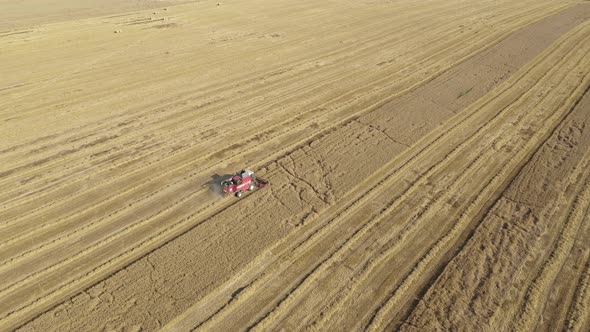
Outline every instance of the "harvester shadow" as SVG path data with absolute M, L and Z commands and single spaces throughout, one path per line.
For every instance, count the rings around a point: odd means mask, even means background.
M 218 197 L 224 197 L 225 195 L 222 189 L 221 182 L 226 179 L 231 178 L 232 174 L 227 174 L 227 173 L 222 175 L 216 174 L 212 175 L 210 180 L 208 184 L 209 190 L 213 194 Z

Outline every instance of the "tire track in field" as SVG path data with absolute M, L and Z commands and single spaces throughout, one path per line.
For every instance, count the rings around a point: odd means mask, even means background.
M 482 239 L 482 234 L 493 234 L 497 232 L 506 232 L 510 235 L 510 225 L 517 227 L 516 231 L 528 234 L 518 241 L 535 244 L 535 248 L 507 248 L 509 255 L 499 252 L 486 253 L 487 257 L 498 258 L 489 269 L 510 272 L 512 266 L 502 266 L 502 262 L 496 261 L 501 258 L 510 265 L 518 265 L 523 259 L 523 253 L 545 252 L 548 245 L 536 239 L 541 234 L 559 234 L 563 221 L 558 219 L 567 217 L 569 207 L 561 207 L 574 201 L 574 193 L 569 194 L 569 187 L 580 181 L 580 172 L 587 170 L 587 165 L 579 161 L 583 156 L 577 152 L 584 153 L 590 136 L 586 133 L 582 135 L 571 129 L 588 123 L 588 118 L 577 103 L 567 118 L 567 124 L 560 126 L 560 129 L 553 133 L 551 138 L 526 166 L 518 177 L 502 195 L 501 199 L 488 213 L 483 227 L 466 246 L 466 253 L 460 252 L 459 268 L 465 271 L 474 270 L 470 262 L 465 263 L 465 255 L 469 256 L 475 247 L 487 247 L 491 246 L 506 247 L 505 238 L 498 239 L 487 236 Z M 500 291 L 495 293 L 485 288 L 495 284 L 523 284 L 522 289 L 527 289 L 528 281 L 515 281 L 522 278 L 511 277 L 514 281 L 490 280 L 485 276 L 478 276 L 481 281 L 474 292 L 469 284 L 473 278 L 464 281 L 467 285 L 463 295 L 457 298 L 455 302 L 460 300 L 484 317 L 465 317 L 466 320 L 486 322 L 485 312 L 493 313 L 497 304 L 507 300 Z M 435 304 L 442 301 L 436 298 L 440 296 L 443 300 L 457 290 L 445 281 L 445 286 L 431 286 L 437 296 L 430 296 L 426 301 Z M 410 323 L 405 320 L 409 327 L 424 326 L 424 328 L 433 328 L 432 319 L 426 320 L 423 315 L 414 315 Z M 515 216 L 520 209 L 533 217 L 534 225 L 525 223 L 520 216 Z M 457 270 L 457 264 L 450 264 L 441 275 L 445 277 Z M 476 248 L 472 262 L 485 262 Z M 523 273 L 530 276 L 532 283 L 535 267 L 529 266 Z M 550 181 L 555 187 L 546 192 L 543 188 L 544 181 Z M 536 205 L 526 201 L 534 201 L 539 193 L 547 195 Z M 482 296 L 491 308 L 482 307 L 478 300 Z M 565 325 L 563 320 L 562 323 L 552 322 L 552 330 Z M 441 288 L 448 289 L 449 295 L 443 295 L 436 290 Z M 489 329 L 501 329 L 499 325 L 486 323 Z M 525 209 L 505 208 L 509 205 L 529 207 Z M 508 316 L 506 310 L 498 311 L 503 318 Z M 456 308 L 458 314 L 466 310 L 464 306 Z M 422 299 L 419 304 L 420 312 L 424 312 Z M 453 325 L 444 324 L 441 328 L 450 329 Z M 530 182 L 538 183 L 537 187 L 531 188 Z M 490 227 L 495 219 L 501 223 Z M 569 180 L 565 184 L 559 177 Z M 545 319 L 553 319 L 557 317 L 546 316 Z M 558 306 L 563 306 L 563 297 Z M 467 300 L 471 293 L 474 298 Z M 548 224 L 544 230 L 542 224 Z M 555 291 L 564 292 L 563 288 Z M 426 321 L 431 325 L 423 325 Z M 564 274 L 563 279 L 569 278 Z M 509 324 L 513 322 L 508 318 Z M 544 260 L 539 258 L 539 263 Z
M 572 111 L 573 107 L 566 108 L 565 111 L 561 116 L 558 111 L 552 116 L 553 118 L 557 117 L 559 122 L 555 126 L 547 127 L 544 131 L 540 131 L 543 141 L 547 140 L 549 136 L 547 135 L 553 134 L 554 131 L 564 120 Z M 568 97 L 568 101 L 565 105 L 576 105 L 579 101 L 583 95 L 583 91 L 584 87 L 588 85 L 589 77 L 587 76 L 582 84 L 575 90 L 577 90 L 572 96 Z M 535 149 L 528 153 L 528 158 L 522 160 L 529 160 L 532 155 L 537 152 L 537 150 L 541 148 L 542 144 Z M 522 164 L 516 169 L 522 169 L 523 165 Z M 564 108 L 563 104 L 557 106 L 560 108 Z M 468 232 L 473 236 L 473 231 Z M 582 57 L 579 61 L 585 60 Z M 574 68 L 570 74 L 573 74 Z M 456 254 L 459 250 L 455 250 Z M 489 210 L 486 207 L 485 211 Z M 392 306 L 390 302 L 390 309 Z M 467 240 L 462 242 L 465 243 Z M 432 278 L 431 282 L 434 280 Z M 584 27 L 587 28 L 587 25 Z
M 585 331 L 590 325 L 590 317 L 588 314 L 590 306 L 590 259 L 586 264 L 584 273 L 576 292 L 576 299 L 573 308 L 568 316 L 567 329 L 569 331 Z
M 585 269 L 590 258 L 590 251 L 585 241 L 590 235 L 590 223 L 587 216 L 580 231 L 576 236 L 575 243 L 569 255 L 567 261 L 564 265 L 559 274 L 560 278 L 554 282 L 542 313 L 539 317 L 543 317 L 543 319 L 538 321 L 535 328 L 548 330 L 566 327 L 571 320 L 569 316 L 575 309 L 575 303 L 582 294 L 581 288 L 584 281 Z
M 345 259 L 347 254 L 362 241 L 366 241 L 371 240 L 362 237 L 368 237 L 384 222 L 386 218 L 391 217 L 392 213 L 404 203 L 402 197 L 415 192 L 406 192 L 400 197 L 384 209 L 377 215 L 370 219 L 350 238 L 342 245 L 326 260 L 321 262 L 321 265 L 317 265 L 311 273 L 306 274 L 302 282 L 298 283 L 296 288 L 290 290 L 277 304 L 273 309 L 264 315 L 249 327 L 258 330 L 274 329 L 277 325 L 270 325 L 280 320 L 280 324 L 285 316 L 290 314 L 290 310 L 300 304 L 298 297 L 301 297 L 313 290 L 319 279 L 327 277 L 332 267 Z M 378 239 L 380 241 L 392 241 L 394 237 L 403 239 L 414 229 L 419 221 L 433 214 L 431 209 L 436 203 L 440 202 L 444 193 L 436 193 L 434 199 L 427 204 L 426 207 L 421 207 L 419 211 L 410 217 L 411 223 L 405 226 L 399 233 L 389 234 Z M 481 163 L 484 156 L 481 156 L 467 166 L 463 173 L 455 181 L 445 185 L 450 189 L 458 187 L 461 182 L 465 180 L 468 176 L 472 176 L 477 170 L 474 165 Z M 427 181 L 423 176 L 412 188 L 423 189 L 418 185 L 422 185 Z M 364 265 L 363 270 L 372 268 Z

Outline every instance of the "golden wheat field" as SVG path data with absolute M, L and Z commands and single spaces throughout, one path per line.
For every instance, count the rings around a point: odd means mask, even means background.
M 385 331 L 590 331 L 590 2 L 564 0 L 354 0 L 100 1 L 0 0 L 0 331 Z M 271 183 L 237 198 L 217 191 L 220 180 L 246 167 Z

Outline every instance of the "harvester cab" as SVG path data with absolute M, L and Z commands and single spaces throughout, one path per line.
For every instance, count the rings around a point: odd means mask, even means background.
M 229 178 L 222 181 L 221 186 L 224 193 L 228 194 L 232 194 L 237 197 L 241 197 L 245 191 L 252 191 L 256 188 L 263 188 L 268 186 L 269 182 L 263 179 L 255 177 L 254 172 L 247 170 L 242 170 Z

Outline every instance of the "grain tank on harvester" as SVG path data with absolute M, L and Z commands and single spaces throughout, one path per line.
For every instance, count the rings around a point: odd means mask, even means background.
M 257 188 L 263 188 L 269 185 L 268 181 L 255 176 L 254 172 L 247 170 L 241 170 L 241 171 L 222 181 L 221 183 L 221 187 L 224 193 L 228 194 L 232 194 L 237 197 L 241 197 L 246 190 L 251 191 Z

